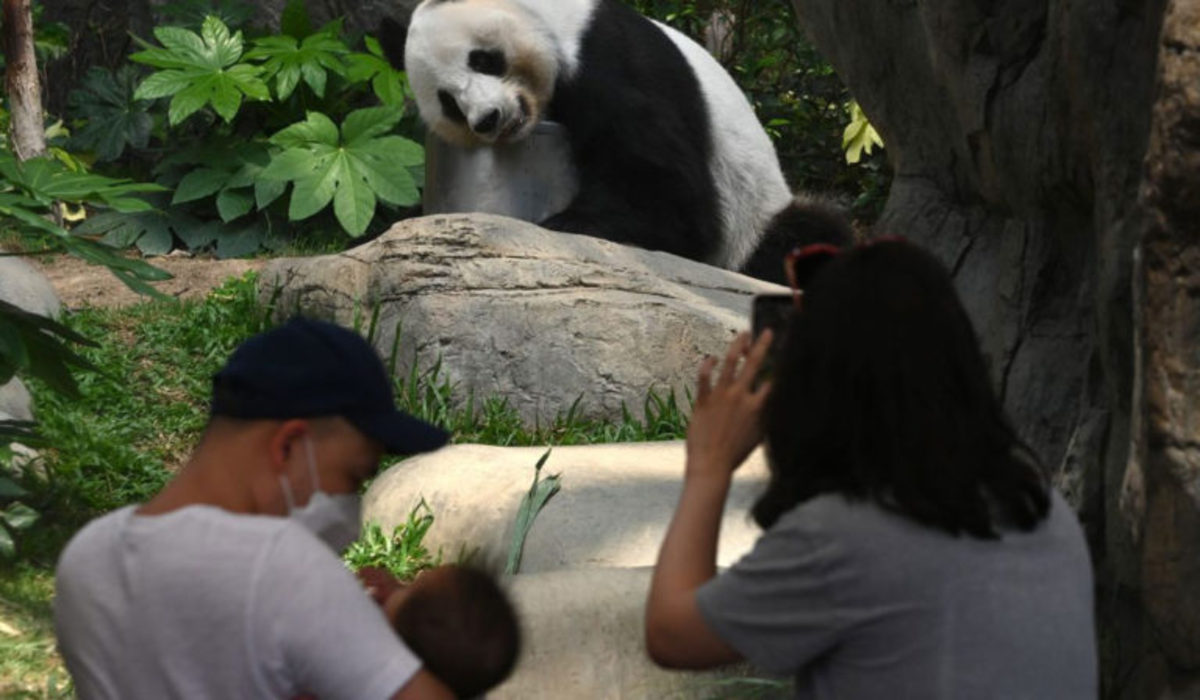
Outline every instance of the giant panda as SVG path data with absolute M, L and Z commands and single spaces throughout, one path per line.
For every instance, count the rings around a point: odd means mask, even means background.
M 433 133 L 451 143 L 476 147 L 525 139 L 540 120 L 553 120 L 564 125 L 580 181 L 578 194 L 565 210 L 540 223 L 545 227 L 663 251 L 782 282 L 782 265 L 777 255 L 791 243 L 848 239 L 848 225 L 833 212 L 796 202 L 785 181 L 772 143 L 735 81 L 705 49 L 674 29 L 644 17 L 617 0 L 424 0 L 415 8 L 408 23 L 385 22 L 379 37 L 390 60 L 407 73 L 421 118 Z M 792 226 L 798 209 L 813 228 L 799 231 Z M 770 260 L 753 256 L 771 227 L 765 249 Z

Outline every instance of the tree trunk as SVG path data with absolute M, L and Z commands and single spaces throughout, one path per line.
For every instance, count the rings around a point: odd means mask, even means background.
M 10 133 L 13 150 L 20 161 L 44 154 L 46 149 L 40 84 L 34 48 L 31 0 L 3 0 L 4 46 L 6 65 L 6 88 L 10 109 Z
M 1123 505 L 1131 527 L 1141 542 L 1141 585 L 1151 628 L 1166 657 L 1157 670 L 1164 677 L 1181 668 L 1200 676 L 1200 406 L 1200 224 L 1200 98 L 1200 8 L 1193 1 L 1172 0 L 1164 22 L 1159 79 L 1160 83 L 1140 204 L 1147 214 L 1140 250 L 1137 316 L 1138 359 L 1135 397 L 1134 449 L 1126 476 Z
M 885 140 L 896 175 L 878 232 L 905 235 L 934 251 L 950 268 L 992 365 L 993 377 L 1021 434 L 1031 443 L 1085 522 L 1098 575 L 1105 697 L 1162 697 L 1168 679 L 1178 691 L 1197 679 L 1200 625 L 1178 619 L 1167 636 L 1159 623 L 1174 611 L 1196 620 L 1180 598 L 1200 595 L 1198 492 L 1188 496 L 1180 487 L 1200 475 L 1195 448 L 1200 422 L 1189 410 L 1200 397 L 1195 351 L 1200 315 L 1186 287 L 1199 281 L 1200 257 L 1182 256 L 1199 212 L 1179 210 L 1198 206 L 1200 125 L 1186 119 L 1164 126 L 1161 107 L 1149 172 L 1152 185 L 1161 159 L 1175 148 L 1162 193 L 1177 203 L 1170 217 L 1138 196 L 1149 139 L 1160 50 L 1176 64 L 1174 101 L 1200 100 L 1195 38 L 1161 37 L 1168 0 L 792 0 L 815 45 L 828 57 Z M 1146 296 L 1162 295 L 1175 303 L 1150 312 L 1156 302 L 1149 297 L 1141 326 L 1172 339 L 1161 354 L 1149 344 L 1143 358 L 1145 376 L 1159 382 L 1156 396 L 1147 388 L 1148 440 L 1147 486 L 1153 473 L 1174 475 L 1157 499 L 1148 495 L 1146 538 L 1136 543 L 1120 516 L 1118 500 L 1130 453 L 1134 356 L 1133 251 L 1148 222 L 1165 222 L 1168 243 L 1151 251 L 1148 236 Z M 1143 561 L 1175 563 L 1157 576 L 1160 586 L 1179 585 L 1175 596 L 1142 606 Z M 1196 27 L 1200 18 L 1186 0 L 1177 0 L 1169 27 Z M 1156 399 L 1171 406 L 1172 414 L 1153 413 Z M 1152 538 L 1163 552 L 1150 556 Z

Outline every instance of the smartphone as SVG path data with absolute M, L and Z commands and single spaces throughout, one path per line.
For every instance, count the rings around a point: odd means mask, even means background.
M 757 338 L 764 329 L 771 328 L 773 335 L 771 346 L 756 379 L 756 384 L 772 376 L 776 356 L 782 344 L 789 320 L 794 310 L 793 294 L 789 293 L 756 295 L 753 299 L 751 319 L 753 337 Z

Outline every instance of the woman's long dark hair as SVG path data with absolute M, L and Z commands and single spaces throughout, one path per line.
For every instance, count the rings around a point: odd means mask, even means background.
M 754 520 L 766 529 L 792 507 L 822 493 L 838 492 L 852 499 L 868 499 L 932 528 L 984 538 L 996 537 L 1001 528 L 1033 529 L 1049 510 L 1049 491 L 1038 461 L 1016 435 L 992 389 L 975 333 L 944 268 L 930 255 L 903 241 L 885 241 L 854 249 L 831 260 L 805 288 L 803 311 L 794 314 L 776 362 L 775 377 L 763 420 L 772 479 L 753 509 Z

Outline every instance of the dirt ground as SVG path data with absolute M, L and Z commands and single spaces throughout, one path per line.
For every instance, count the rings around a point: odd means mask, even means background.
M 137 303 L 146 299 L 128 288 L 105 267 L 89 264 L 73 256 L 61 255 L 48 259 L 25 258 L 47 276 L 67 309 L 77 309 L 85 306 L 118 307 Z M 170 255 L 147 260 L 152 264 L 173 274 L 173 279 L 153 284 L 163 293 L 180 298 L 190 298 L 202 296 L 231 277 L 240 276 L 249 270 L 258 270 L 266 263 L 266 259 L 240 259 L 220 260 L 209 258 Z

